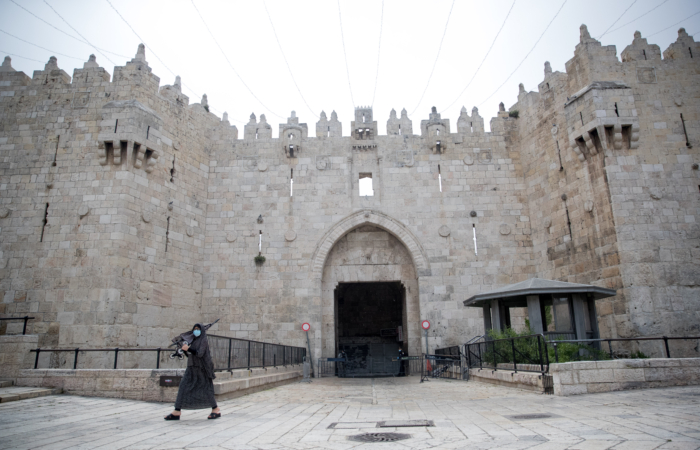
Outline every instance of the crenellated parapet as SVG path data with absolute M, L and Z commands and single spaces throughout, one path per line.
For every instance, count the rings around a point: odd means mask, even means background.
M 413 134 L 412 125 L 412 121 L 408 118 L 406 109 L 404 108 L 401 112 L 401 116 L 402 117 L 398 118 L 396 112 L 393 108 L 390 113 L 390 117 L 387 122 L 387 135 L 391 136 L 402 135 L 410 136 Z
M 639 61 L 656 61 L 661 60 L 661 52 L 659 46 L 654 44 L 648 44 L 647 39 L 642 37 L 641 32 L 637 31 L 634 34 L 634 41 L 622 51 L 621 56 L 622 62 Z
M 52 55 L 42 71 L 34 71 L 32 79 L 32 85 L 46 85 L 48 86 L 64 84 L 70 84 L 72 78 L 66 72 L 58 67 L 57 58 Z
M 440 113 L 438 113 L 436 107 L 432 107 L 428 120 L 421 121 L 421 134 L 425 140 L 429 148 L 434 154 L 445 153 L 445 152 L 450 144 L 450 126 L 449 119 L 442 119 Z
M 373 111 L 371 107 L 365 106 L 356 107 L 355 112 L 355 120 L 351 122 L 352 138 L 356 140 L 373 140 L 377 135 L 377 122 L 373 120 Z
M 248 123 L 244 127 L 244 140 L 271 139 L 272 137 L 272 127 L 267 122 L 265 114 L 261 114 L 259 123 L 254 113 L 251 113 Z
M 663 53 L 665 59 L 691 59 L 700 57 L 700 43 L 694 41 L 693 36 L 689 36 L 684 28 L 680 28 L 678 31 L 678 39 L 668 47 Z
M 287 123 L 279 125 L 279 134 L 286 156 L 290 158 L 298 156 L 299 153 L 302 147 L 302 140 L 308 138 L 308 128 L 306 123 L 300 123 L 295 111 L 292 111 Z
M 189 105 L 189 97 L 182 93 L 181 84 L 181 80 L 180 76 L 176 76 L 175 82 L 171 85 L 165 85 L 160 88 L 159 93 L 161 96 L 175 103 L 179 106 L 185 107 Z
M 484 133 L 484 119 L 479 114 L 478 109 L 475 105 L 472 110 L 472 116 L 469 115 L 466 108 L 462 107 L 457 123 L 458 133 L 465 135 L 480 135 Z
M 338 119 L 336 111 L 332 111 L 330 120 L 327 119 L 326 113 L 323 110 L 320 115 L 320 119 L 316 124 L 316 138 L 331 138 L 342 137 L 342 123 Z

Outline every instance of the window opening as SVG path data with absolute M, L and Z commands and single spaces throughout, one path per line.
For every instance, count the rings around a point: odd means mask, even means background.
M 473 122 L 470 122 L 470 130 L 473 134 Z
M 440 131 L 438 128 L 436 131 L 436 135 L 439 136 L 440 135 Z
M 614 149 L 614 128 L 611 126 L 606 126 L 605 128 L 604 126 L 605 134 L 605 138 L 607 143 L 607 147 L 610 149 Z
M 401 135 L 402 133 L 401 126 L 399 123 L 398 128 L 398 134 Z
M 442 191 L 441 172 L 441 169 L 439 163 L 438 165 L 438 173 L 439 187 L 441 193 Z
M 645 60 L 647 60 L 647 56 L 645 51 L 643 48 L 642 52 L 643 50 L 643 55 Z
M 57 140 L 54 157 L 52 164 L 52 166 L 56 166 L 57 164 L 57 154 L 59 146 L 60 140 L 60 134 L 57 138 Z
M 617 102 L 614 103 L 616 116 L 619 117 L 619 113 L 618 106 Z
M 476 231 L 475 224 L 473 224 L 473 236 L 475 255 L 479 254 L 478 253 L 477 248 L 477 244 Z
M 601 141 L 597 129 L 594 128 L 594 129 L 589 132 L 589 135 L 597 152 L 599 152 L 599 153 L 603 151 Z
M 569 234 L 573 242 L 573 237 L 571 224 L 569 212 L 568 207 L 565 200 L 565 207 L 567 219 L 567 223 L 569 231 Z
M 293 168 L 291 169 L 290 182 L 290 197 L 294 196 L 293 195 Z
M 582 112 L 580 112 L 580 117 L 582 125 L 584 125 L 583 117 L 582 116 Z
M 330 137 L 330 126 L 328 126 L 327 132 L 327 136 Z
M 546 83 L 546 86 L 549 91 L 550 87 L 549 83 Z
M 622 140 L 622 145 L 623 149 L 630 149 L 631 145 L 631 126 L 622 126 L 621 128 Z
M 363 112 L 362 118 L 362 122 L 364 123 L 366 122 L 366 118 L 364 113 Z
M 40 238 L 40 242 L 43 242 L 44 232 L 48 222 L 48 215 L 49 203 L 46 203 L 45 210 Z
M 684 118 L 682 113 L 681 112 L 680 116 L 683 128 L 684 133 L 686 140 L 686 147 L 691 148 L 692 148 L 692 145 L 690 144 L 687 131 Z
M 117 133 L 118 123 L 118 119 L 116 119 L 114 133 Z
M 691 47 L 687 48 L 689 49 L 690 58 L 693 58 L 692 49 Z
M 147 132 L 146 139 L 149 139 L 150 131 L 150 126 L 147 127 Z
M 167 253 L 168 250 L 169 234 L 170 216 L 168 216 L 167 219 L 166 235 L 165 246 L 165 252 Z
M 175 162 L 176 160 L 175 155 L 173 158 L 172 167 L 170 171 L 171 176 L 170 181 L 170 182 L 174 182 L 175 166 Z
M 114 143 L 109 142 L 105 142 L 105 152 L 108 163 L 112 158 L 113 160 L 116 155 L 116 151 L 114 147 Z M 55 166 L 55 161 L 54 164 Z
M 373 186 L 372 181 L 372 173 L 359 173 L 359 196 L 373 196 L 374 194 Z
M 260 229 L 259 234 L 259 255 L 261 255 L 262 247 L 262 232 Z
M 559 161 L 560 163 L 560 169 L 558 170 L 562 171 L 564 170 L 562 162 L 561 155 L 560 147 L 558 141 L 559 140 L 556 140 L 556 144 L 557 148 Z
M 255 139 L 258 139 L 258 129 L 256 129 L 255 135 Z

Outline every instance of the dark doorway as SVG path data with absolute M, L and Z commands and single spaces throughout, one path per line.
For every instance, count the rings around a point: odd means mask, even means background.
M 405 332 L 405 289 L 400 282 L 373 282 L 369 283 L 340 283 L 335 291 L 336 331 L 337 351 L 347 354 L 348 362 L 339 368 L 339 376 L 355 377 L 370 376 L 398 376 L 400 372 L 400 364 L 396 359 L 400 350 L 404 350 Z

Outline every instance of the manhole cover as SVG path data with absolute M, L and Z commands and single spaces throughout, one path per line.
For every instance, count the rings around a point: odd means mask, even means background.
M 395 433 L 366 433 L 359 435 L 349 437 L 350 440 L 361 442 L 391 442 L 408 439 L 411 437 L 407 434 Z
M 507 417 L 513 420 L 524 420 L 541 419 L 545 419 L 554 417 L 553 415 L 549 414 L 524 414 L 520 415 L 516 415 L 510 416 Z

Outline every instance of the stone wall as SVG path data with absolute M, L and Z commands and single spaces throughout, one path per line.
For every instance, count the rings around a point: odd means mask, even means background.
M 685 359 L 677 358 L 639 359 L 590 362 L 577 362 L 554 364 L 550 365 L 550 372 L 553 378 L 555 395 L 563 396 L 634 389 L 674 386 L 696 385 L 700 384 L 700 358 L 689 358 Z
M 35 354 L 29 351 L 38 347 L 38 336 L 34 335 L 5 335 L 0 337 L 0 379 L 7 380 L 16 381 L 21 370 L 33 366 Z
M 663 53 L 639 36 L 621 54 L 590 37 L 585 28 L 564 73 L 548 66 L 536 93 L 520 89 L 516 106 L 520 118 L 502 109 L 486 131 L 478 109 L 463 109 L 454 126 L 434 109 L 419 120 L 389 112 L 386 137 L 378 135 L 372 108 L 358 108 L 353 117 L 321 114 L 315 137 L 293 112 L 275 139 L 265 116 L 252 115 L 239 140 L 238 128 L 210 113 L 206 97 L 192 105 L 180 89 L 180 79 L 164 87 L 148 65 L 142 45 L 133 59 L 109 73 L 92 58 L 70 78 L 53 58 L 31 77 L 12 69 L 8 58 L 0 71 L 0 314 L 36 316 L 28 331 L 39 336 L 40 347 L 160 347 L 192 323 L 219 320 L 212 331 L 227 336 L 306 346 L 300 323 L 310 322 L 312 358 L 334 356 L 335 314 L 332 294 L 337 283 L 352 281 L 400 281 L 406 290 L 406 333 L 411 353 L 419 353 L 423 342 L 418 325 L 420 319 L 431 320 L 430 348 L 458 345 L 483 332 L 482 310 L 461 305 L 469 296 L 533 277 L 599 285 L 619 290 L 617 296 L 597 303 L 599 327 L 603 337 L 697 334 L 700 267 L 698 211 L 700 106 L 699 62 L 683 50 L 699 46 L 681 29 L 678 41 Z M 349 243 L 350 233 L 363 226 L 380 230 L 393 252 Z M 374 196 L 359 196 L 359 177 L 371 177 Z M 341 118 L 350 123 L 349 135 L 343 136 Z M 253 261 L 258 253 L 267 259 L 262 265 Z

